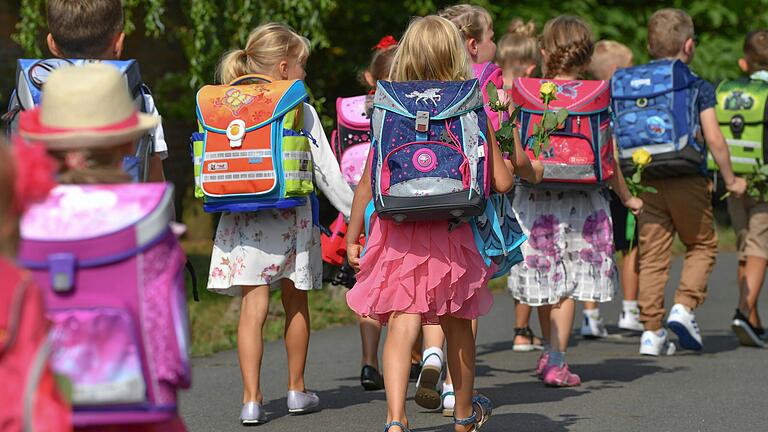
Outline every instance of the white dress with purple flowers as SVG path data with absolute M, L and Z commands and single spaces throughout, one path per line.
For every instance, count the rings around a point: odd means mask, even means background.
M 312 208 L 310 202 L 304 206 L 282 210 L 268 210 L 246 213 L 223 213 L 216 232 L 207 289 L 218 293 L 230 295 L 241 295 L 241 286 L 271 285 L 275 288 L 281 279 L 291 279 L 298 290 L 322 289 L 322 260 L 320 248 L 320 231 L 312 222 Z M 348 217 L 351 207 L 353 192 L 342 176 L 316 112 L 311 105 L 304 104 L 304 129 L 309 131 L 317 142 L 311 146 L 316 184 L 333 205 Z
M 518 186 L 515 191 L 513 207 L 524 232 L 529 238 L 522 248 L 525 261 L 512 268 L 507 285 L 515 299 L 532 306 L 555 304 L 567 297 L 582 301 L 606 302 L 611 300 L 618 281 L 617 271 L 614 261 L 614 248 L 609 203 L 603 190 L 588 191 L 548 190 Z

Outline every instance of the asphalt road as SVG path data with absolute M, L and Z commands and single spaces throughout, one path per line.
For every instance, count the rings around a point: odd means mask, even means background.
M 575 336 L 568 354 L 569 363 L 584 381 L 581 387 L 566 389 L 545 388 L 532 374 L 537 353 L 516 353 L 511 350 L 513 302 L 508 294 L 498 294 L 492 313 L 481 319 L 478 340 L 477 389 L 492 399 L 496 407 L 492 418 L 483 432 L 506 431 L 768 431 L 768 350 L 740 347 L 730 331 L 730 322 L 736 303 L 735 255 L 721 253 L 711 280 L 708 300 L 696 313 L 704 335 L 704 351 L 699 354 L 683 351 L 671 357 L 649 358 L 638 355 L 639 336 L 617 334 L 600 341 L 587 341 Z M 358 381 L 360 354 L 358 330 L 354 327 L 330 329 L 312 334 L 307 374 L 308 387 L 319 393 L 324 409 L 318 413 L 302 416 L 288 416 L 285 404 L 286 380 L 284 347 L 280 341 L 266 345 L 262 378 L 270 422 L 256 428 L 265 431 L 381 431 L 386 417 L 385 392 L 363 392 Z M 191 431 L 240 431 L 241 384 L 236 352 L 230 351 L 194 360 L 194 387 L 181 396 L 181 413 Z M 407 406 L 413 431 L 452 431 L 447 418 L 424 411 L 413 402 L 411 389 Z M 616 325 L 620 303 L 619 299 L 602 307 L 610 331 L 617 333 Z M 678 281 L 680 264 L 677 259 L 670 280 Z M 762 298 L 760 311 L 768 321 L 766 301 Z M 672 300 L 671 282 L 667 291 L 668 308 Z

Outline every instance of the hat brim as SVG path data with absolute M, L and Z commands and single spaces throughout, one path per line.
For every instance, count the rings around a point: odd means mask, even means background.
M 20 123 L 19 134 L 26 139 L 44 143 L 47 148 L 54 150 L 72 150 L 115 146 L 137 140 L 158 126 L 161 117 L 137 112 L 137 121 L 134 125 L 121 129 L 99 130 L 78 130 L 58 131 L 54 132 L 38 130 L 35 126 L 39 122 L 25 122 L 24 128 Z M 21 113 L 27 114 L 39 121 L 39 108 L 31 111 Z

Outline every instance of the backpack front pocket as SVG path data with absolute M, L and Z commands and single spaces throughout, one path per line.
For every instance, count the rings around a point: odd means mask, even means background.
M 570 182 L 592 182 L 596 181 L 595 164 L 595 152 L 590 141 L 586 136 L 578 134 L 556 133 L 551 135 L 549 147 L 543 148 L 540 156 L 544 169 L 544 181 Z
M 659 144 L 671 144 L 678 145 L 673 141 L 677 134 L 675 128 L 673 113 L 667 109 L 656 106 L 655 107 L 641 108 L 625 111 L 619 115 L 616 122 L 617 134 L 623 143 L 623 148 L 633 148 Z M 676 147 L 664 151 L 673 151 L 677 149 Z
M 463 191 L 469 189 L 471 179 L 468 160 L 462 150 L 453 145 L 436 141 L 427 141 L 423 142 L 411 142 L 398 147 L 389 152 L 383 160 L 381 178 L 382 194 L 386 196 L 401 197 L 426 196 L 438 195 Z
M 113 308 L 91 308 L 87 309 L 72 309 L 52 312 L 49 317 L 53 324 L 51 335 L 52 349 L 52 367 L 55 372 L 68 378 L 72 385 L 72 403 L 76 406 L 138 404 L 147 401 L 146 384 L 142 369 L 141 350 L 138 340 L 134 321 L 126 311 Z

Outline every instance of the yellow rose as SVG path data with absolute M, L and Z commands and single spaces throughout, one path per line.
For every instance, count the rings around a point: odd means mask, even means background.
M 637 150 L 632 154 L 632 158 L 633 162 L 636 166 L 642 167 L 646 167 L 650 164 L 652 160 L 652 156 L 648 151 L 642 148 Z
M 547 99 L 551 100 L 555 99 L 555 95 L 557 90 L 557 85 L 552 82 L 546 82 L 541 85 L 540 90 L 541 99 L 545 100 Z

